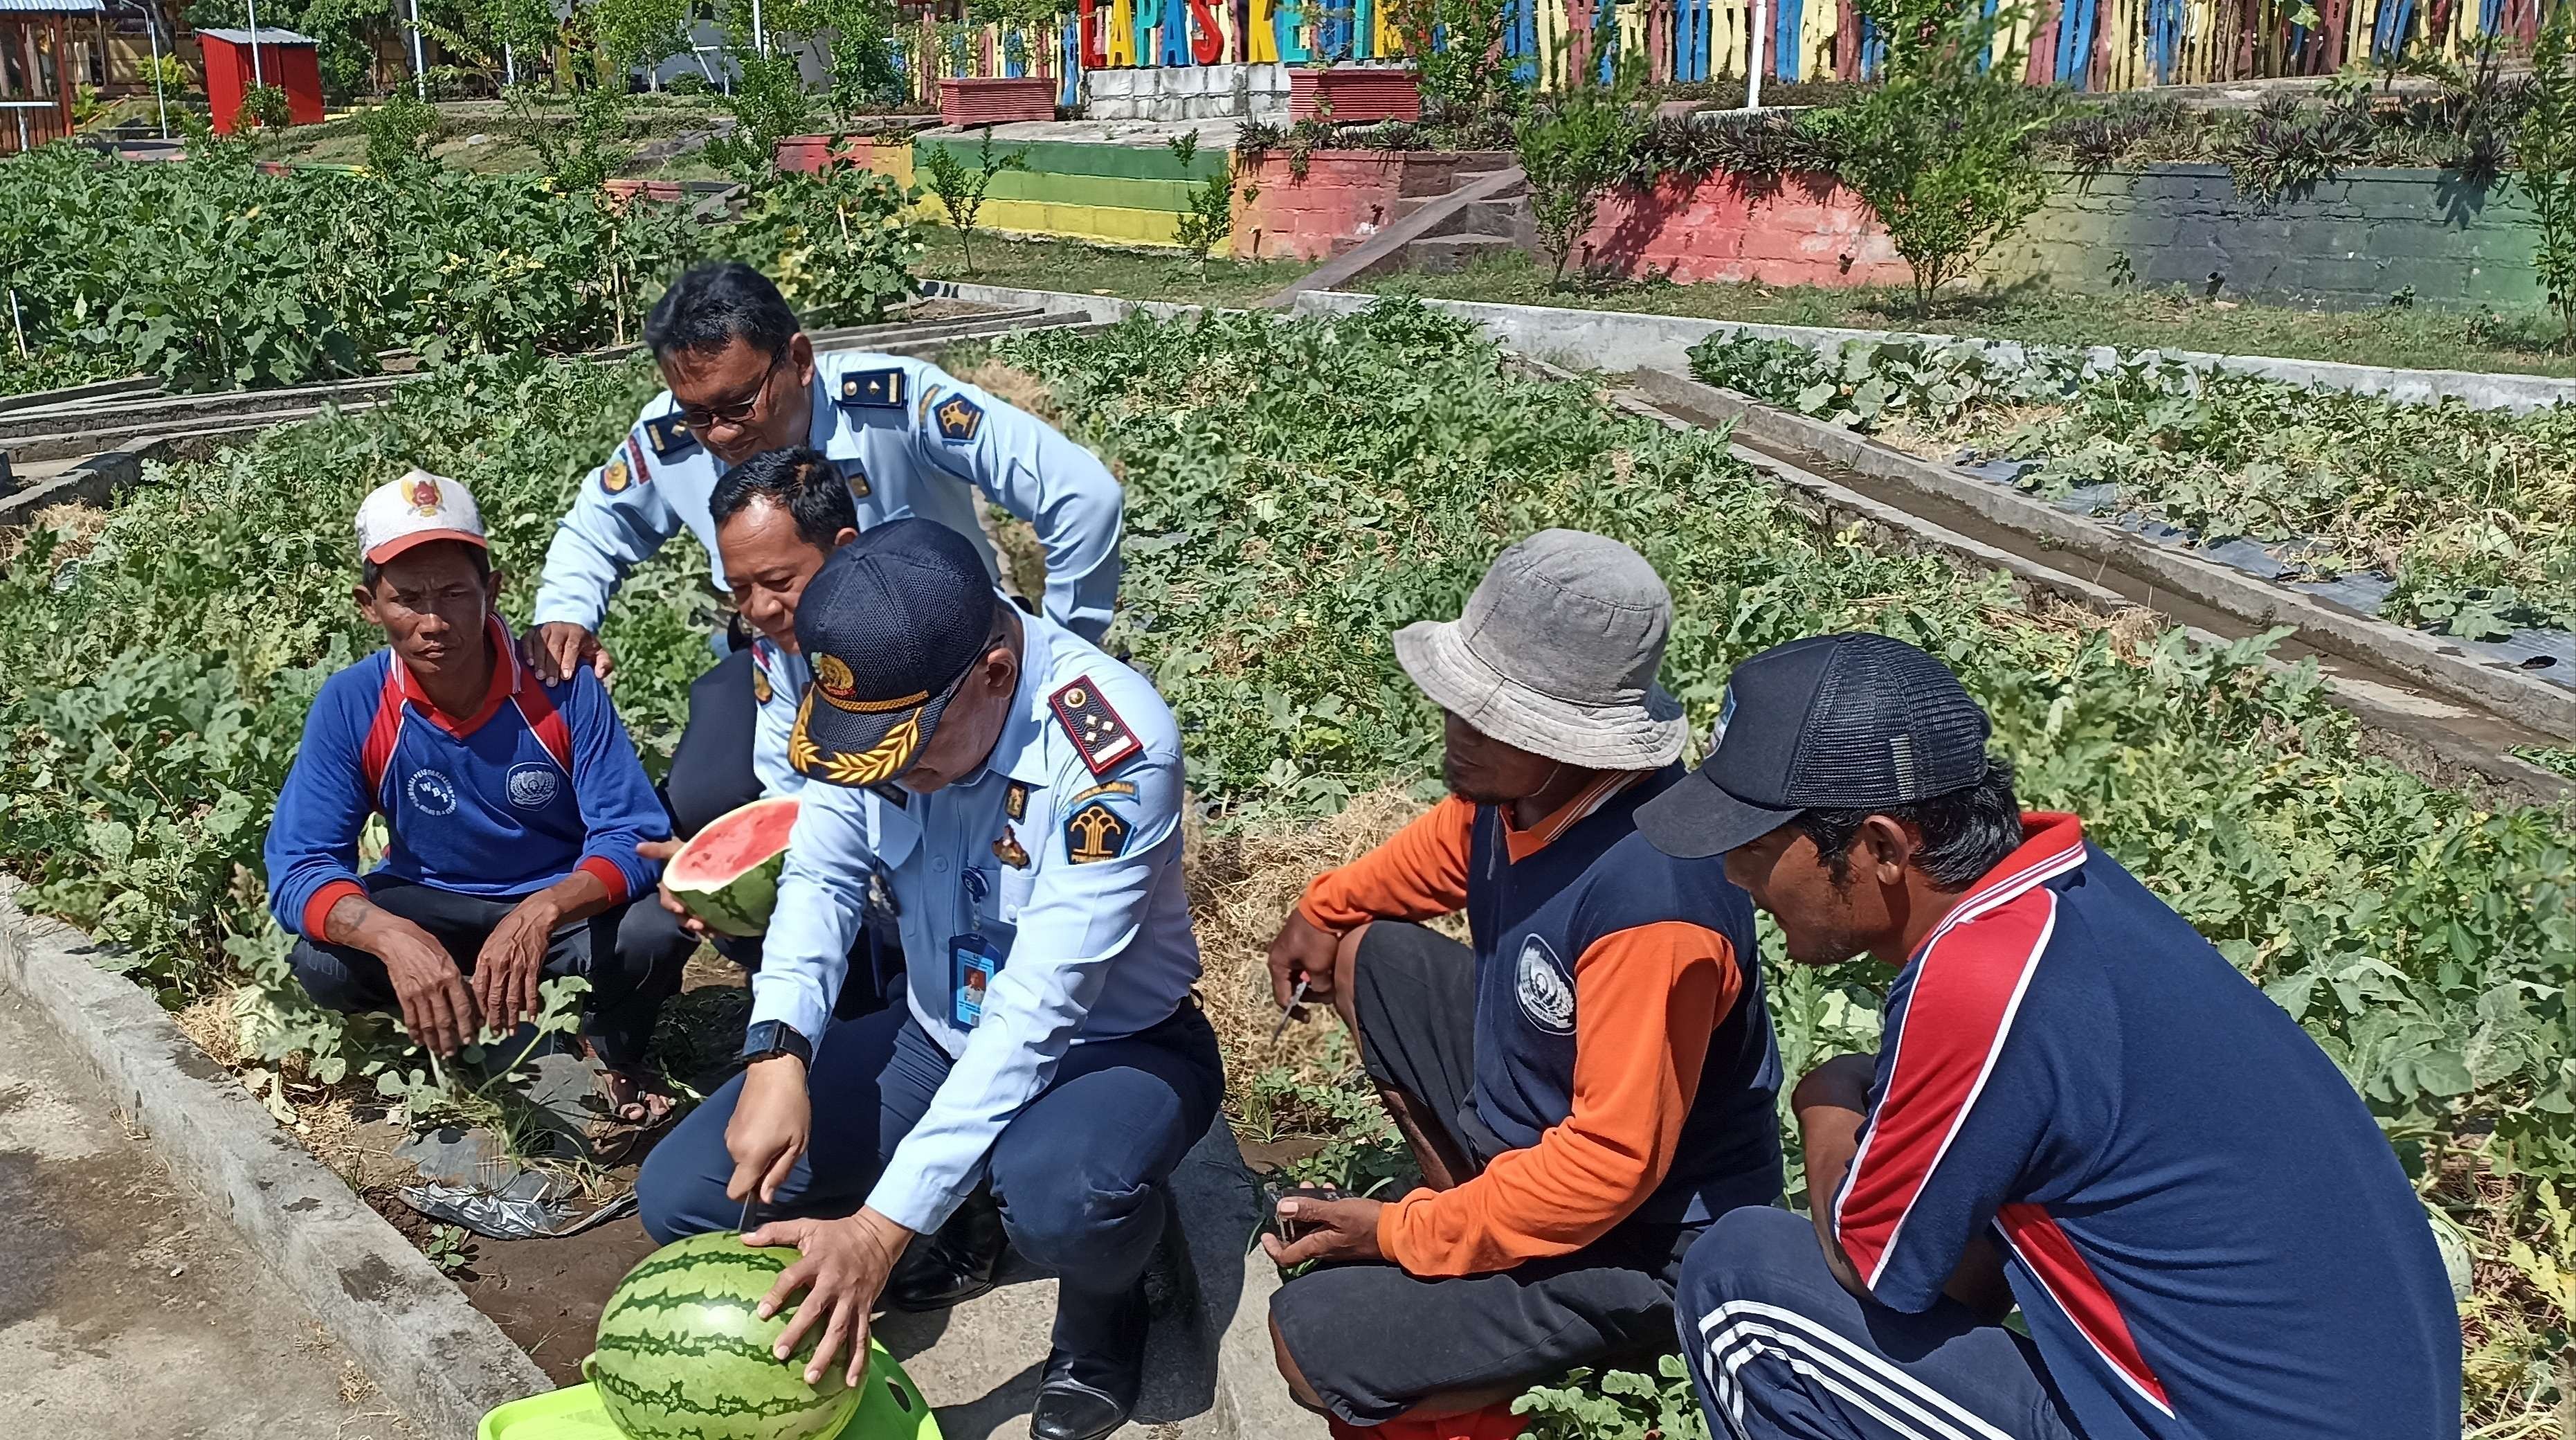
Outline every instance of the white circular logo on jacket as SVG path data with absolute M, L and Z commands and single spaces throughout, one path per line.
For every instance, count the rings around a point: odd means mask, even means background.
M 407 784 L 408 795 L 413 806 L 425 814 L 439 816 L 451 814 L 457 806 L 457 795 L 453 784 L 442 772 L 425 768 L 414 771 Z
M 1542 938 L 1533 934 L 1525 940 L 1519 954 L 1516 987 L 1518 1000 L 1526 1018 L 1539 1029 L 1554 1034 L 1570 1034 L 1574 1031 L 1575 997 L 1573 985 L 1560 962 Z
M 526 762 L 514 766 L 507 772 L 506 793 L 511 804 L 524 809 L 542 809 L 554 801 L 560 789 L 560 773 L 552 766 L 534 762 Z

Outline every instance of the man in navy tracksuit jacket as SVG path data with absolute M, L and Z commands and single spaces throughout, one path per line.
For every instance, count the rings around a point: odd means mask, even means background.
M 668 1101 L 641 1070 L 654 1019 L 695 941 L 650 921 L 659 866 L 638 856 L 638 843 L 668 836 L 667 818 L 602 685 L 587 669 L 549 689 L 520 660 L 492 606 L 496 589 L 474 500 L 459 483 L 415 471 L 370 495 L 357 519 L 365 566 L 355 599 L 391 643 L 324 682 L 276 808 L 265 854 L 275 917 L 298 937 L 291 969 L 317 1002 L 342 1012 L 399 1009 L 406 1031 L 434 1053 L 451 1054 L 485 1029 L 504 1034 L 537 1012 L 540 977 L 578 974 L 590 982 L 585 1025 L 625 1120 L 657 1117 Z M 360 876 L 360 837 L 371 814 L 385 817 L 388 838 L 381 865 Z

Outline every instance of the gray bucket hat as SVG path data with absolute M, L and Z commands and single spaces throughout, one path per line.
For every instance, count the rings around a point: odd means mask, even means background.
M 1552 528 L 1505 548 L 1479 583 L 1459 620 L 1417 622 L 1393 634 L 1398 662 L 1429 698 L 1483 734 L 1556 761 L 1597 769 L 1652 769 L 1679 757 L 1687 728 L 1681 705 L 1655 682 L 1673 614 L 1670 592 L 1646 560 L 1620 542 L 1584 532 Z

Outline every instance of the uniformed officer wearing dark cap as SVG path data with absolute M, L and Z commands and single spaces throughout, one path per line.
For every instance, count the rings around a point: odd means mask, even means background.
M 656 1149 L 637 1184 L 644 1223 L 659 1240 L 734 1227 L 750 1205 L 775 1218 L 748 1239 L 802 1250 L 772 1300 L 806 1292 L 780 1353 L 820 1326 L 811 1376 L 842 1356 L 856 1379 L 872 1306 L 889 1294 L 888 1279 L 914 1237 L 936 1232 L 988 1181 L 1012 1244 L 1062 1279 L 1053 1343 L 1031 1421 L 1035 1440 L 1097 1440 L 1127 1420 L 1140 1386 L 1145 1315 L 1141 1278 L 1168 1216 L 1162 1183 L 1215 1116 L 1223 1085 L 1214 1035 L 1188 993 L 1201 968 L 1181 870 L 1182 757 L 1174 720 L 1146 680 L 1063 627 L 1005 604 L 967 540 L 932 521 L 900 520 L 868 530 L 827 562 L 801 596 L 795 633 L 814 675 L 790 741 L 791 764 L 811 778 L 780 887 L 745 1050 L 749 1066 Z M 908 1006 L 836 1024 L 830 1019 L 873 871 L 882 871 L 894 898 L 908 958 Z

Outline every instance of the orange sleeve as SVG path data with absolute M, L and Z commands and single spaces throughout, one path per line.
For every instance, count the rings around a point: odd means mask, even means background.
M 1378 1240 L 1387 1257 L 1415 1276 L 1456 1276 L 1503 1270 L 1528 1260 L 1571 1253 L 1599 1238 L 1643 1202 L 1669 1171 L 1714 1030 L 1736 1003 L 1740 979 L 1731 944 L 1724 935 L 1695 923 L 1666 921 L 1612 933 L 1587 948 L 1576 964 L 1576 1047 L 1571 1114 L 1527 1148 L 1500 1155 L 1476 1178 L 1449 1191 L 1418 1190 L 1381 1212 Z
M 1466 904 L 1469 855 L 1475 806 L 1450 795 L 1359 860 L 1318 876 L 1307 888 L 1298 908 L 1311 923 L 1328 932 L 1342 934 L 1376 919 L 1424 920 L 1454 912 Z

